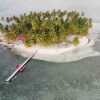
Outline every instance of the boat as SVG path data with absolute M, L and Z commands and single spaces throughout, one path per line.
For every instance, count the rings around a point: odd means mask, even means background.
M 18 70 L 21 72 L 24 70 L 25 66 L 23 66 Z M 22 65 L 20 64 L 19 63 L 16 67 L 16 70 Z

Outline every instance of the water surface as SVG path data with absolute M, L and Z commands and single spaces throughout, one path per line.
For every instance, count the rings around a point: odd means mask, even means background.
M 9 50 L 5 47 L 0 45 L 0 100 L 100 100 L 100 43 L 99 39 L 100 35 L 100 24 L 94 24 L 92 29 L 93 35 L 95 37 L 95 44 L 92 46 L 73 50 L 73 51 L 66 53 L 62 54 L 61 56 L 57 56 L 55 60 L 55 57 L 49 58 L 49 56 L 47 60 L 53 59 L 53 61 L 57 61 L 59 62 L 64 61 L 61 63 L 51 62 L 33 59 L 27 64 L 25 69 L 22 73 L 18 73 L 14 79 L 10 83 L 6 83 L 5 81 L 8 76 L 15 70 L 15 66 L 20 63 L 22 63 L 25 59 L 24 57 L 18 56 L 14 54 Z M 3 16 L 9 16 L 22 14 L 23 12 L 38 11 L 43 11 L 56 9 L 69 10 L 85 11 L 87 17 L 93 18 L 94 23 L 99 23 L 100 21 L 100 14 L 99 12 L 100 4 L 99 0 L 88 0 L 84 1 L 76 0 L 48 0 L 50 1 L 44 0 L 0 0 L 0 17 Z
M 24 72 L 20 73 L 18 73 L 14 79 L 10 83 L 6 83 L 5 81 L 6 79 L 15 69 L 16 64 L 21 63 L 26 59 L 13 54 L 10 51 L 3 47 L 0 47 L 0 100 L 99 100 L 100 98 L 100 56 L 91 57 L 85 58 L 81 60 L 72 62 L 62 63 L 56 63 L 43 61 L 37 60 L 32 60 L 27 64 L 25 69 Z

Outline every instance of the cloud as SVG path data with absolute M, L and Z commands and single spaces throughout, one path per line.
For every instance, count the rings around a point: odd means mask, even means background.
M 95 20 L 100 20 L 100 12 L 99 14 L 100 8 L 100 1 L 98 0 L 86 0 L 82 1 L 78 0 L 0 0 L 0 16 L 7 16 L 18 15 L 24 12 L 37 11 L 43 11 L 56 9 L 69 10 L 67 11 L 76 10 L 81 12 L 84 11 L 86 15 L 87 16 L 93 18 Z

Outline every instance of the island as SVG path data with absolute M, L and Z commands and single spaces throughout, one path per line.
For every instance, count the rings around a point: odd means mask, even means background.
M 84 12 L 80 13 L 76 11 L 72 11 L 70 12 L 58 10 L 56 12 L 55 8 L 53 11 L 39 12 L 31 12 L 28 14 L 24 13 L 24 14 L 19 16 L 5 17 L 7 18 L 1 17 L 0 26 L 0 43 L 6 46 L 17 53 L 18 54 L 20 54 L 20 52 L 24 53 L 31 54 L 37 50 L 38 50 L 38 55 L 57 55 L 68 51 L 85 45 L 89 43 L 90 42 L 89 31 L 89 30 L 92 26 L 92 19 L 91 19 L 84 17 Z

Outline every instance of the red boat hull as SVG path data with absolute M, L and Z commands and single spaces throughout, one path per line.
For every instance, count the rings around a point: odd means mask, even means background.
M 19 71 L 23 71 L 25 67 L 26 66 L 22 66 Z M 17 70 L 19 68 L 21 64 L 18 64 L 16 67 Z

